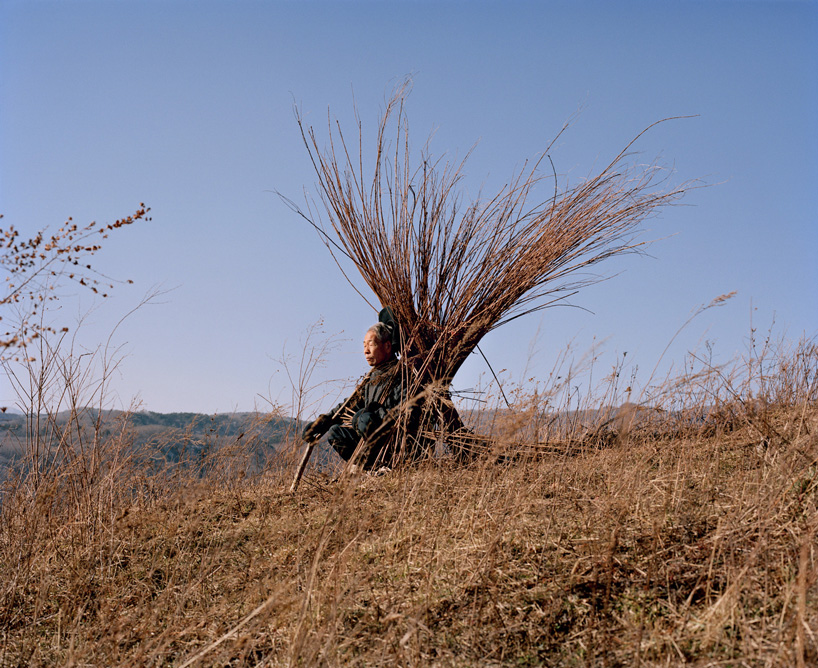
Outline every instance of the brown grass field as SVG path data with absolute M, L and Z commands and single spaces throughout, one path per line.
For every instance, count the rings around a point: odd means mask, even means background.
M 194 470 L 160 465 L 128 449 L 129 426 L 103 439 L 71 429 L 29 440 L 26 466 L 3 483 L 0 530 L 0 666 L 818 666 L 818 346 L 804 342 L 731 370 L 706 368 L 666 384 L 650 398 L 651 409 L 553 427 L 543 407 L 549 395 L 542 393 L 493 416 L 492 449 L 465 466 L 443 456 L 386 475 L 331 482 L 329 475 L 312 468 L 295 494 L 288 493 L 299 445 L 293 436 L 283 462 L 248 477 L 241 466 L 242 440 L 219 450 L 207 465 Z M 520 441 L 539 444 L 519 451 Z

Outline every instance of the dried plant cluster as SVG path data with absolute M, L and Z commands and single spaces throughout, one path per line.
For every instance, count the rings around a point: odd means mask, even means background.
M 686 188 L 667 188 L 665 173 L 654 165 L 644 166 L 629 164 L 631 144 L 600 172 L 575 185 L 562 186 L 548 168 L 550 147 L 532 164 L 523 168 L 496 195 L 463 202 L 464 161 L 453 165 L 423 151 L 418 162 L 412 159 L 405 107 L 406 83 L 392 96 L 381 119 L 370 170 L 360 126 L 356 146 L 349 144 L 341 130 L 329 126 L 328 146 L 324 149 L 313 127 L 307 127 L 299 114 L 298 122 L 317 177 L 318 192 L 326 215 L 295 209 L 324 232 L 329 251 L 347 256 L 384 307 L 391 307 L 402 330 L 405 379 L 417 404 L 433 396 L 430 427 L 458 428 L 461 423 L 446 394 L 457 371 L 487 333 L 514 319 L 544 308 L 594 280 L 581 272 L 612 256 L 636 250 L 635 235 L 642 220 L 679 199 Z M 544 201 L 535 201 L 547 188 L 550 193 Z
M 286 463 L 249 476 L 240 462 L 252 446 L 240 438 L 211 451 L 202 466 L 165 465 L 149 451 L 133 452 L 127 419 L 112 433 L 66 429 L 30 439 L 27 455 L 3 484 L 0 505 L 0 666 L 106 665 L 115 666 L 667 666 L 686 665 L 811 666 L 818 660 L 818 348 L 813 340 L 789 348 L 765 345 L 731 367 L 711 368 L 704 364 L 652 390 L 650 408 L 634 405 L 616 413 L 590 410 L 607 404 L 616 392 L 605 386 L 569 401 L 558 386 L 513 394 L 513 409 L 468 416 L 488 432 L 496 449 L 463 466 L 447 455 L 385 475 L 332 483 L 313 469 L 295 496 L 288 493 L 298 440 L 292 433 L 281 456 Z M 97 388 L 75 379 L 63 386 L 66 408 L 89 405 L 80 388 Z M 555 445 L 528 458 L 516 445 L 535 434 Z M 62 456 L 42 456 L 61 447 Z
M 69 218 L 56 232 L 49 234 L 43 229 L 30 239 L 22 239 L 16 227 L 0 228 L 0 272 L 3 276 L 3 285 L 0 291 L 0 327 L 10 328 L 0 332 L 0 360 L 13 355 L 18 350 L 46 333 L 55 333 L 54 327 L 44 321 L 44 307 L 50 302 L 60 298 L 57 287 L 67 281 L 107 298 L 107 291 L 114 288 L 113 280 L 99 274 L 92 269 L 89 258 L 102 248 L 101 243 L 112 231 L 148 218 L 149 208 L 141 203 L 134 214 L 107 224 L 97 225 L 94 221 L 82 227 Z M 68 331 L 68 327 L 60 327 L 60 331 Z

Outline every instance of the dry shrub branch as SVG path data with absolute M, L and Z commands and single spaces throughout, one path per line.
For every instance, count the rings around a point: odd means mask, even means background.
M 112 231 L 131 225 L 141 220 L 151 220 L 148 216 L 149 208 L 141 203 L 134 213 L 111 223 L 98 225 L 95 221 L 81 227 L 70 217 L 56 232 L 48 233 L 45 229 L 28 239 L 22 238 L 15 227 L 0 228 L 0 273 L 3 283 L 0 293 L 0 327 L 9 329 L 0 332 L 0 360 L 15 356 L 13 352 L 47 333 L 56 334 L 55 328 L 44 321 L 46 305 L 62 297 L 58 289 L 68 283 L 87 289 L 105 298 L 116 281 L 95 271 L 88 260 L 102 248 L 102 243 Z M 62 326 L 59 331 L 66 332 L 69 328 Z

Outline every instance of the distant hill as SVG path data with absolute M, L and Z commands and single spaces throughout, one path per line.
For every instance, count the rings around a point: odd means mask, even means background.
M 73 420 L 68 412 L 60 413 L 52 421 L 42 414 L 39 419 L 9 412 L 0 413 L 0 481 L 10 466 L 24 454 L 27 430 L 40 432 L 42 440 L 41 452 L 58 452 L 61 435 L 71 429 L 71 442 L 93 444 L 95 435 L 102 444 L 119 443 L 128 454 L 153 462 L 177 464 L 204 470 L 213 454 L 232 448 L 231 455 L 239 458 L 248 472 L 257 471 L 268 465 L 287 442 L 297 441 L 301 426 L 294 418 L 286 418 L 251 412 L 213 414 L 140 412 L 104 411 L 82 410 L 79 420 Z M 516 438 L 541 440 L 562 439 L 571 434 L 580 435 L 590 428 L 609 425 L 617 431 L 645 425 L 662 416 L 662 411 L 630 404 L 620 406 L 542 414 L 534 422 L 538 428 L 537 433 L 517 433 Z M 515 433 L 515 424 L 520 421 L 520 413 L 505 409 L 484 409 L 477 411 L 465 410 L 461 412 L 465 423 L 478 434 L 496 434 L 498 429 L 510 436 Z M 320 468 L 331 467 L 338 458 L 323 440 L 311 461 Z M 529 431 L 533 423 L 526 422 Z
M 90 409 L 81 412 L 77 420 L 68 412 L 59 413 L 53 420 L 45 415 L 33 416 L 0 412 L 0 469 L 4 470 L 24 453 L 27 432 L 40 432 L 43 451 L 57 451 L 62 433 L 72 431 L 72 442 L 81 441 L 92 445 L 95 437 L 103 444 L 119 443 L 130 453 L 174 463 L 183 462 L 194 463 L 223 448 L 240 444 L 242 453 L 250 459 L 250 468 L 261 467 L 281 447 L 290 431 L 297 427 L 297 420 L 250 412 L 210 415 L 195 413 L 159 413 L 146 411 L 134 413 L 113 410 L 100 412 Z

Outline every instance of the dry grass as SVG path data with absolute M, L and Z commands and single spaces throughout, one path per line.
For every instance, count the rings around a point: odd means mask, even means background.
M 539 453 L 538 457 L 508 456 L 521 433 L 547 434 L 550 423 L 530 400 L 527 409 L 496 416 L 492 432 L 495 451 L 465 467 L 443 457 L 387 475 L 333 483 L 314 470 L 295 496 L 288 493 L 291 469 L 245 479 L 234 466 L 211 467 L 192 476 L 181 469 L 157 471 L 116 459 L 126 444 L 114 439 L 97 447 L 98 467 L 90 468 L 88 458 L 58 458 L 38 476 L 10 478 L 4 489 L 0 536 L 0 666 L 50 666 L 509 665 L 739 665 L 804 666 L 818 663 L 818 391 L 816 346 L 806 341 L 776 360 L 773 355 L 733 373 L 701 370 L 664 389 L 674 412 L 651 411 L 652 420 L 600 418 L 597 430 L 577 423 L 569 452 Z

